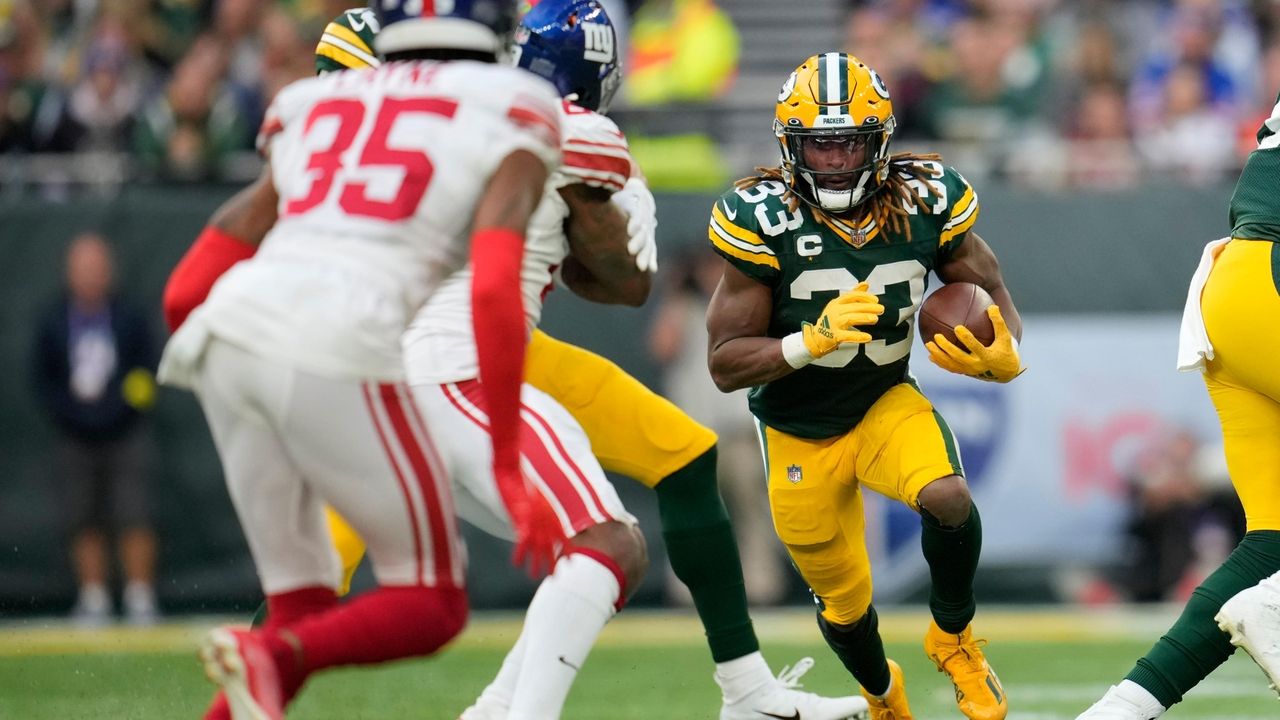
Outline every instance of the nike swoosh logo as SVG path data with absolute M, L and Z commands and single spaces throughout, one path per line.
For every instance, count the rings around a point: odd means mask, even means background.
M 766 712 L 762 712 L 762 715 L 779 720 L 801 720 L 801 716 L 798 710 L 793 715 L 780 715 Z
M 734 221 L 738 212 L 736 208 L 730 208 L 726 203 L 724 207 L 724 214 L 730 221 Z M 785 718 L 782 720 L 793 720 L 790 718 Z
M 569 667 L 575 671 L 575 672 L 580 671 L 580 667 L 568 661 L 563 655 L 562 655 L 558 657 L 559 662 Z M 799 720 L 798 717 L 793 720 Z

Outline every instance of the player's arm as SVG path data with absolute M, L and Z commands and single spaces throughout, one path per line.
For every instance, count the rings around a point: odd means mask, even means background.
M 527 341 L 520 278 L 526 228 L 542 194 L 548 166 L 532 151 L 519 149 L 506 156 L 492 176 L 473 217 L 470 260 L 472 267 L 472 318 L 482 390 L 488 412 L 496 483 L 517 532 L 516 563 L 529 560 L 535 573 L 551 567 L 564 540 L 559 522 L 539 494 L 526 483 L 520 470 L 519 433 L 520 394 Z
M 795 371 L 783 355 L 782 340 L 767 336 L 772 310 L 772 289 L 749 277 L 730 263 L 724 262 L 724 271 L 709 304 L 706 319 L 709 339 L 708 362 L 713 381 L 723 393 L 770 382 Z
M 216 280 L 236 263 L 251 256 L 276 221 L 278 197 L 271 178 L 270 167 L 267 163 L 256 181 L 233 195 L 216 210 L 209 223 L 176 266 L 167 281 L 163 296 L 163 311 L 169 330 L 175 331 L 191 312 L 204 301 Z
M 751 278 L 730 263 L 726 263 L 724 272 L 711 301 L 707 316 L 709 339 L 709 364 L 714 383 L 724 392 L 767 383 L 804 366 L 844 345 L 870 342 L 873 337 L 856 326 L 874 324 L 884 310 L 877 297 L 868 292 L 866 282 L 830 301 L 814 323 L 805 322 L 800 330 L 779 339 L 768 336 L 773 304 L 771 288 Z
M 610 198 L 609 190 L 580 183 L 560 187 L 559 192 L 571 211 L 565 229 L 571 251 L 561 269 L 562 281 L 577 295 L 593 302 L 638 306 L 644 303 L 651 289 L 652 273 L 640 268 L 629 248 L 628 217 Z
M 969 282 L 979 285 L 991 295 L 994 303 L 987 311 L 996 333 L 990 345 L 984 345 L 966 328 L 961 326 L 954 330 L 960 346 L 939 335 L 924 340 L 931 361 L 947 371 L 983 380 L 1005 383 L 1011 381 L 1024 371 L 1018 346 L 1022 330 L 1021 320 L 1000 272 L 999 264 L 992 250 L 978 235 L 970 231 L 962 244 L 954 250 L 950 257 L 936 268 L 937 275 L 945 282 Z
M 999 308 L 1008 328 L 1014 337 L 1020 340 L 1022 333 L 1021 319 L 1003 279 L 998 260 L 988 244 L 973 231 L 969 231 L 964 239 L 947 261 L 936 268 L 936 273 L 943 282 L 968 282 L 978 285 L 988 292 Z

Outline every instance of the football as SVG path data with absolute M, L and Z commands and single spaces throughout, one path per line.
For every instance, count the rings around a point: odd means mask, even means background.
M 935 334 L 941 334 L 962 349 L 966 348 L 955 336 L 954 327 L 960 325 L 967 327 L 982 344 L 989 345 L 994 339 L 995 331 L 986 309 L 994 302 L 989 294 L 978 285 L 965 282 L 956 282 L 942 285 L 926 298 L 918 314 L 919 331 L 923 342 L 932 341 Z

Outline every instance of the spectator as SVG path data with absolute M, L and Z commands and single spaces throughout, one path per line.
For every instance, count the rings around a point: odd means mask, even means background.
M 107 24 L 92 37 L 84 58 L 84 73 L 65 99 L 54 136 L 62 140 L 47 149 L 80 152 L 98 151 L 123 152 L 129 148 L 133 118 L 142 101 L 142 84 L 136 73 L 131 71 L 130 48 L 119 30 Z
M 234 92 L 226 79 L 226 51 L 219 41 L 210 36 L 203 36 L 177 67 L 164 93 L 153 100 L 144 112 L 135 135 L 135 146 L 140 157 L 155 175 L 183 180 L 204 180 L 218 177 L 228 152 L 249 147 L 250 126 L 246 122 Z
M 1065 158 L 1069 186 L 1101 190 L 1131 187 L 1139 181 L 1140 162 L 1131 139 L 1124 92 L 1115 83 L 1099 82 L 1085 88 L 1067 135 L 1075 144 Z
M 112 258 L 105 238 L 88 232 L 73 239 L 66 256 L 66 292 L 40 321 L 35 347 L 35 388 L 59 432 L 56 454 L 57 488 L 64 507 L 68 508 L 72 533 L 71 554 L 80 593 L 72 617 L 86 624 L 106 623 L 113 613 L 108 587 L 108 529 L 116 530 L 124 581 L 123 601 L 127 620 L 136 624 L 152 623 L 158 615 L 154 588 L 155 540 L 150 524 L 148 482 L 153 446 L 143 415 L 154 403 L 156 350 L 147 320 L 113 290 Z
M 1139 150 L 1151 169 L 1193 184 L 1206 184 L 1221 180 L 1234 163 L 1235 136 L 1231 122 L 1211 105 L 1209 82 L 1201 68 L 1192 62 L 1179 64 L 1166 78 L 1161 112 L 1156 121 L 1137 136 Z
M 708 303 L 723 270 L 723 263 L 710 250 L 700 247 L 673 263 L 675 275 L 657 310 L 650 336 L 651 355 L 663 366 L 662 394 L 719 435 L 718 483 L 730 511 L 740 552 L 747 595 L 753 605 L 773 605 L 785 599 L 789 575 L 784 572 L 783 550 L 773 534 L 765 490 L 766 485 L 755 425 L 747 406 L 746 390 L 725 394 L 717 389 L 707 371 L 705 316 Z M 676 581 L 668 587 L 683 589 Z

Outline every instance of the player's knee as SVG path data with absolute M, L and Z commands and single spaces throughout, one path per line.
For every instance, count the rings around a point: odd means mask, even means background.
M 957 475 L 950 475 L 931 482 L 919 493 L 918 502 L 922 511 L 926 512 L 945 527 L 958 527 L 968 519 L 972 505 L 972 500 L 970 491 L 964 479 Z
M 607 556 L 616 564 L 625 584 L 624 594 L 628 596 L 638 587 L 648 569 L 649 562 L 646 542 L 638 526 L 616 521 L 611 521 L 597 525 L 583 531 L 574 537 L 572 541 L 575 546 L 593 549 Z

